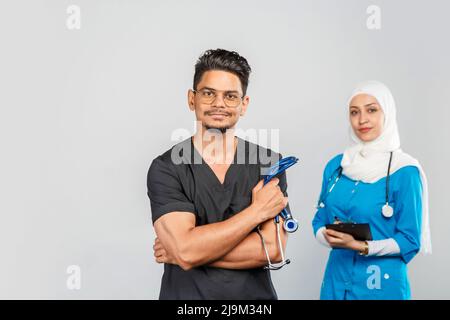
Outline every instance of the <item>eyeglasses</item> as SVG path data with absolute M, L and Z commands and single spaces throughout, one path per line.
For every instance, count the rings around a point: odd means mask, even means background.
M 201 103 L 208 104 L 212 104 L 215 100 L 217 97 L 218 93 L 222 92 L 223 93 L 222 98 L 224 102 L 227 107 L 234 108 L 238 107 L 241 103 L 244 96 L 240 96 L 237 92 L 231 91 L 220 91 L 204 88 L 205 89 L 196 90 L 192 90 L 194 93 L 198 94 Z

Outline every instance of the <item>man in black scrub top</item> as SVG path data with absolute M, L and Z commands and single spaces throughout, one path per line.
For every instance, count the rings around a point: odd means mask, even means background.
M 255 231 L 259 224 L 272 262 L 281 262 L 281 253 L 277 244 L 276 227 L 273 219 L 287 204 L 287 187 L 285 173 L 274 179 L 264 186 L 262 182 L 264 171 L 281 158 L 279 154 L 237 137 L 233 133 L 240 116 L 246 112 L 249 101 L 246 91 L 251 70 L 246 59 L 235 52 L 219 49 L 206 51 L 196 62 L 193 89 L 188 91 L 188 104 L 197 117 L 197 131 L 194 136 L 176 145 L 152 161 L 147 178 L 148 195 L 151 203 L 152 219 L 157 236 L 153 248 L 156 261 L 165 265 L 161 284 L 160 299 L 278 299 L 273 286 L 269 270 L 263 269 L 267 262 L 260 236 Z M 280 227 L 282 250 L 286 245 L 286 232 Z

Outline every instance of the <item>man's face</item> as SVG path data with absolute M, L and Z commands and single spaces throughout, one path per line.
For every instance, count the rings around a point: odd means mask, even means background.
M 190 109 L 195 112 L 197 121 L 200 121 L 205 129 L 217 129 L 222 131 L 226 129 L 234 128 L 240 117 L 244 115 L 249 101 L 249 96 L 242 97 L 243 95 L 240 79 L 235 75 L 226 71 L 212 70 L 204 73 L 195 91 L 189 89 L 188 96 L 188 101 Z

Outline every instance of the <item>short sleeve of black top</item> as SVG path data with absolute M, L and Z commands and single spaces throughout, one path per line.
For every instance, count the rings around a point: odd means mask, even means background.
M 238 138 L 238 146 L 234 161 L 229 167 L 222 185 L 210 167 L 206 164 L 193 146 L 191 137 L 175 146 L 153 160 L 147 175 L 148 195 L 150 199 L 153 223 L 165 213 L 177 211 L 190 212 L 196 216 L 196 226 L 223 221 L 243 210 L 251 204 L 251 190 L 265 174 L 264 170 L 280 159 L 281 155 L 245 140 Z M 240 270 L 225 269 L 202 266 L 185 271 L 176 265 L 165 264 L 159 299 L 277 299 L 270 275 L 270 271 L 260 268 Z M 281 189 L 287 197 L 286 175 L 279 175 Z
M 181 180 L 173 166 L 162 158 L 158 157 L 153 161 L 149 170 L 147 179 L 148 195 L 151 201 L 152 221 L 155 222 L 158 218 L 167 213 L 176 211 L 191 212 L 195 215 L 195 209 L 194 204 L 187 196 Z

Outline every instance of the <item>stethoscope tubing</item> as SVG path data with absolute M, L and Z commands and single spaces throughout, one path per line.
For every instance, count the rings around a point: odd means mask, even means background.
M 382 210 L 382 215 L 388 218 L 392 216 L 392 208 L 389 204 L 389 187 L 391 167 L 393 155 L 393 153 L 391 150 L 388 166 L 386 178 L 385 193 L 385 205 Z M 318 202 L 317 209 L 324 208 L 325 206 L 325 202 L 337 183 L 340 179 L 342 175 L 343 169 L 340 165 L 333 173 L 331 177 L 329 178 L 329 182 L 333 180 L 333 177 L 336 176 L 333 183 L 328 190 L 328 184 L 326 189 L 327 191 L 324 196 L 321 195 Z M 386 208 L 387 210 L 383 209 Z M 336 174 L 337 171 L 337 176 Z

